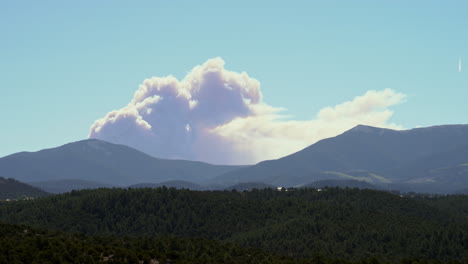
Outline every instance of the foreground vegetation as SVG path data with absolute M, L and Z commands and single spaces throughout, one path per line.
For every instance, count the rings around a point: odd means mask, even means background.
M 267 263 L 298 264 L 372 264 L 385 263 L 374 257 L 358 261 L 352 261 L 340 259 L 328 259 L 318 256 L 309 259 L 275 255 L 256 249 L 240 247 L 234 244 L 199 238 L 155 237 L 108 237 L 88 236 L 81 234 L 71 234 L 34 229 L 24 226 L 0 224 L 0 264 L 27 263 L 31 264 L 58 263 L 102 263 L 115 264 L 119 263 L 164 264 L 185 264 L 189 263 L 200 264 L 222 263 L 231 264 Z M 448 262 L 430 261 L 423 259 L 403 259 L 398 263 L 405 264 L 440 264 L 444 263 L 451 264 L 466 264 L 468 261 L 452 261 Z
M 0 224 L 0 263 L 125 263 L 170 263 L 305 263 L 305 260 L 294 260 L 288 257 L 274 256 L 255 249 L 246 249 L 235 245 L 199 238 L 153 237 L 100 237 L 75 234 L 68 234 L 60 232 L 43 231 L 23 226 Z
M 79 191 L 27 201 L 0 204 L 0 222 L 18 223 L 39 228 L 86 234 L 69 236 L 62 233 L 53 233 L 65 248 L 73 241 L 86 241 L 77 252 L 90 250 L 85 247 L 115 246 L 114 251 L 119 253 L 126 248 L 141 260 L 145 253 L 146 260 L 154 258 L 164 259 L 171 250 L 180 255 L 180 260 L 192 263 L 204 253 L 212 258 L 216 256 L 215 263 L 247 263 L 251 260 L 242 259 L 243 253 L 253 256 L 260 256 L 253 263 L 281 261 L 307 261 L 315 257 L 315 262 L 344 259 L 351 261 L 370 260 L 384 262 L 403 262 L 411 260 L 432 261 L 463 261 L 468 259 L 468 196 L 456 196 L 412 199 L 377 191 L 367 190 L 328 188 L 320 192 L 314 189 L 302 189 L 287 191 L 278 191 L 269 189 L 247 192 L 225 191 L 201 192 L 160 187 L 156 189 L 106 189 Z M 101 247 L 91 254 L 94 261 L 99 261 L 100 254 L 106 255 Z M 158 243 L 170 245 L 181 243 L 180 248 L 160 247 Z M 191 255 L 195 248 L 200 247 L 198 256 Z M 19 244 L 37 245 L 28 240 Z M 149 241 L 146 247 L 142 246 L 143 241 Z M 274 257 L 271 253 L 288 257 Z M 159 246 L 160 251 L 150 253 Z M 158 240 L 170 235 L 175 237 Z M 232 262 L 226 261 L 231 257 L 235 258 Z M 250 251 L 244 248 L 259 248 Z M 242 252 L 232 256 L 231 252 Z M 148 238 L 129 238 L 138 236 Z M 199 263 L 211 263 L 207 260 Z M 2 227 L 7 230 L 11 227 Z

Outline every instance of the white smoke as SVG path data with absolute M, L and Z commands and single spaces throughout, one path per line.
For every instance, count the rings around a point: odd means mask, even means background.
M 262 160 L 278 158 L 295 152 L 321 139 L 337 135 L 356 125 L 360 124 L 399 129 L 398 125 L 387 123 L 393 112 L 387 108 L 402 102 L 406 96 L 389 89 L 378 91 L 371 91 L 348 102 L 322 109 L 314 120 L 298 121 L 285 121 L 280 114 L 284 109 L 271 106 L 262 101 L 259 81 L 250 77 L 245 72 L 237 73 L 224 69 L 224 61 L 220 58 L 214 58 L 194 68 L 181 82 L 172 76 L 147 78 L 136 92 L 128 105 L 119 110 L 110 111 L 104 118 L 98 120 L 91 126 L 89 137 L 131 146 L 154 156 L 162 158 L 198 160 L 218 164 L 251 164 Z

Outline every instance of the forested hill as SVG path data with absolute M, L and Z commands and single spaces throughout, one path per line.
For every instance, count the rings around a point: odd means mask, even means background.
M 31 197 L 39 197 L 48 195 L 48 193 L 40 189 L 24 183 L 18 181 L 14 179 L 0 177 L 0 200 L 13 199 Z
M 4 222 L 25 224 L 37 227 L 84 233 L 92 235 L 174 235 L 188 237 L 201 237 L 232 242 L 241 246 L 254 247 L 270 252 L 293 257 L 309 257 L 320 255 L 329 258 L 343 258 L 351 260 L 366 259 L 373 256 L 385 261 L 398 261 L 409 258 L 449 260 L 454 259 L 460 260 L 468 258 L 468 198 L 464 196 L 410 199 L 388 193 L 370 190 L 327 188 L 320 192 L 313 189 L 298 189 L 287 191 L 279 191 L 268 189 L 248 192 L 226 191 L 192 191 L 161 187 L 156 189 L 106 189 L 79 191 L 28 201 L 0 204 L 0 220 Z

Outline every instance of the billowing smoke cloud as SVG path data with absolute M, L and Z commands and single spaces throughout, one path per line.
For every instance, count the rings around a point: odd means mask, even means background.
M 406 95 L 388 89 L 377 91 L 370 91 L 349 101 L 335 106 L 322 109 L 314 120 L 298 121 L 285 120 L 281 114 L 285 109 L 274 107 L 263 102 L 259 82 L 244 72 L 238 73 L 224 69 L 224 61 L 220 58 L 215 58 L 193 68 L 181 82 L 172 76 L 162 77 L 154 77 L 143 82 L 128 105 L 119 110 L 111 111 L 103 118 L 96 121 L 90 128 L 90 138 L 97 138 L 116 143 L 128 145 L 157 157 L 163 158 L 197 160 L 218 164 L 251 164 L 262 160 L 278 158 L 295 152 L 321 139 L 337 135 L 359 124 L 399 129 L 397 125 L 388 122 L 393 112 L 387 108 L 403 101 Z

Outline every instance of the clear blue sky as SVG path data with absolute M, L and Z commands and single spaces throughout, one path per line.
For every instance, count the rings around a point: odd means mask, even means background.
M 407 128 L 452 123 L 468 123 L 468 1 L 334 1 L 330 0 L 316 1 L 180 1 L 176 0 L 154 1 L 25 1 L 19 0 L 0 2 L 0 156 L 24 150 L 36 150 L 86 138 L 91 124 L 111 110 L 120 108 L 128 103 L 140 83 L 147 77 L 173 75 L 180 79 L 194 66 L 218 55 L 224 59 L 228 70 L 244 71 L 261 82 L 264 100 L 272 106 L 289 108 L 287 113 L 295 119 L 312 119 L 321 108 L 347 101 L 372 89 L 379 90 L 390 88 L 408 95 L 407 102 L 392 108 L 395 112 L 392 121 Z M 466 70 L 458 73 L 458 60 L 460 56 L 466 59 Z

